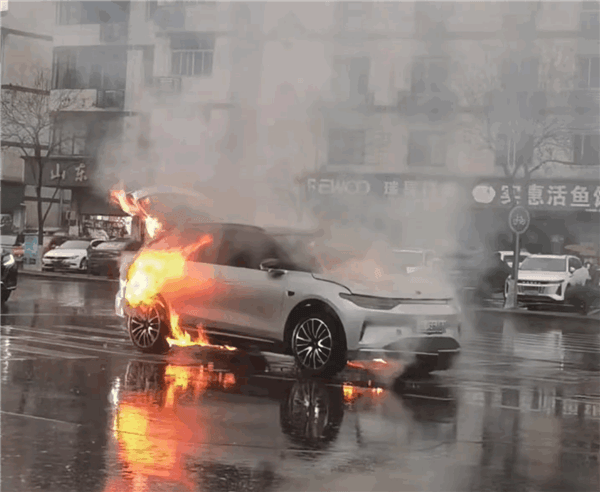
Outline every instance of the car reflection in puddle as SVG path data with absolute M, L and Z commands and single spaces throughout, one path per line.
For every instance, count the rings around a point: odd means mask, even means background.
M 439 426 L 455 428 L 456 409 L 452 395 L 432 379 L 422 382 L 399 382 L 392 391 L 374 385 L 367 379 L 342 383 L 329 380 L 273 377 L 268 371 L 266 362 L 260 355 L 204 349 L 202 357 L 177 354 L 166 363 L 131 361 L 123 378 L 115 382 L 113 393 L 113 453 L 117 464 L 110 472 L 105 492 L 147 490 L 167 486 L 172 490 L 231 490 L 275 490 L 288 474 L 298 473 L 298 469 L 325 470 L 356 461 L 382 462 L 415 436 L 414 422 L 421 422 L 420 442 L 424 439 L 447 440 L 450 436 Z M 422 403 L 433 388 L 438 392 L 427 404 Z M 392 449 L 391 453 L 381 453 L 380 444 Z

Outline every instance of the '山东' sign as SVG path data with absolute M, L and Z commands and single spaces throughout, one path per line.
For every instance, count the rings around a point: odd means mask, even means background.
M 524 185 L 497 183 L 480 183 L 474 187 L 472 193 L 474 200 L 478 203 L 505 207 L 509 208 L 519 205 L 527 207 L 528 209 L 600 212 L 600 183 L 591 184 L 579 182 L 553 182 L 534 182 Z

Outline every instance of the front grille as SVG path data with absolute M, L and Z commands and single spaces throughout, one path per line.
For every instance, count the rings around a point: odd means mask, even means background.
M 556 284 L 561 283 L 558 281 L 540 281 L 534 280 L 536 281 L 524 280 L 519 280 L 519 285 L 545 285 Z

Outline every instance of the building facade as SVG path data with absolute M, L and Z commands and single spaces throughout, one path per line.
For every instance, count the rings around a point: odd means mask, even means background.
M 366 232 L 383 233 L 398 243 L 444 247 L 458 241 L 465 247 L 509 247 L 512 240 L 507 223 L 508 210 L 517 202 L 529 206 L 533 219 L 527 242 L 543 251 L 559 251 L 570 242 L 589 242 L 599 236 L 600 170 L 598 151 L 598 3 L 588 2 L 464 2 L 240 3 L 196 1 L 86 2 L 56 2 L 53 63 L 53 92 L 78 91 L 77 105 L 64 111 L 56 132 L 65 143 L 50 168 L 55 177 L 70 169 L 74 216 L 116 213 L 106 201 L 107 190 L 123 181 L 130 188 L 156 183 L 192 187 L 214 198 L 216 215 L 266 223 L 298 224 L 308 215 L 364 226 Z
M 50 16 L 55 8 L 50 2 L 42 3 L 6 2 L 2 11 L 1 24 L 2 43 L 1 47 L 2 85 L 2 97 L 9 97 L 11 93 L 18 91 L 36 90 L 36 78 L 40 71 L 49 71 L 51 67 L 53 22 Z M 28 227 L 37 227 L 37 198 L 34 188 L 25 183 L 25 167 L 20 142 L 13 138 L 3 139 L 2 145 L 1 172 L 2 200 L 1 208 L 3 231 L 22 230 Z M 49 208 L 45 225 L 52 227 L 60 227 L 69 206 L 70 196 L 69 190 L 50 188 L 45 186 L 42 190 L 44 212 Z M 32 6 L 38 10 L 36 15 L 30 16 Z

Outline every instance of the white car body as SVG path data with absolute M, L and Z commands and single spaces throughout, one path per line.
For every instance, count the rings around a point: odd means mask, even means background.
M 87 247 L 83 247 L 83 243 L 87 243 L 88 247 L 89 247 L 94 244 L 94 241 L 76 240 L 71 241 L 71 240 L 43 255 L 42 262 L 42 268 L 46 270 L 51 269 L 87 270 L 88 251 Z M 73 242 L 82 243 L 81 247 L 76 247 L 72 248 L 63 246 Z
M 193 287 L 168 288 L 162 295 L 167 305 L 178 305 L 182 323 L 193 326 L 202 324 L 208 333 L 224 333 L 240 339 L 253 340 L 288 349 L 296 317 L 303 313 L 315 311 L 332 313 L 341 326 L 349 360 L 382 358 L 399 359 L 412 358 L 415 354 L 439 356 L 446 353 L 450 358 L 459 352 L 460 312 L 449 290 L 438 279 L 426 278 L 418 273 L 411 275 L 389 275 L 376 270 L 370 279 L 362 274 L 340 270 L 328 273 L 317 273 L 285 266 L 261 268 L 240 267 L 223 264 L 188 261 L 186 265 L 187 276 L 199 282 L 191 282 Z M 116 298 L 116 311 L 119 316 L 135 316 L 125 300 L 127 266 L 122 271 L 120 288 Z M 223 227 L 225 232 L 213 233 L 215 249 L 223 252 L 218 236 L 243 227 L 229 224 L 216 225 L 212 227 Z M 216 292 L 227 292 L 223 295 L 203 295 L 201 288 L 204 279 L 214 279 Z M 270 244 L 270 236 L 259 228 L 253 228 L 247 237 L 257 237 L 253 244 L 263 241 Z M 278 253 L 283 265 L 290 260 L 283 248 Z M 242 251 L 246 242 L 240 241 L 235 247 Z
M 531 255 L 521 264 L 518 281 L 518 300 L 525 302 L 549 302 L 564 303 L 566 299 L 566 292 L 569 287 L 582 286 L 590 279 L 589 271 L 585 268 L 577 257 L 566 255 Z M 548 263 L 552 262 L 561 266 L 560 271 L 556 268 L 548 269 L 532 269 L 527 265 L 533 265 L 533 260 L 542 267 L 544 262 Z M 505 290 L 508 292 L 508 282 Z
M 435 252 L 431 250 L 417 249 L 396 249 L 392 251 L 399 260 L 398 264 L 403 270 L 405 269 L 406 273 L 413 273 L 420 269 L 425 268 L 432 265 L 432 264 L 436 258 Z M 410 263 L 417 263 L 415 264 L 405 264 L 407 257 L 413 257 L 415 261 L 410 260 Z M 404 259 L 399 259 L 404 256 Z

